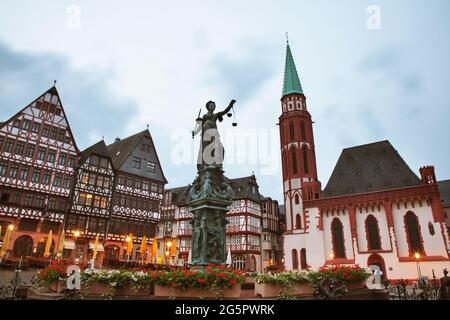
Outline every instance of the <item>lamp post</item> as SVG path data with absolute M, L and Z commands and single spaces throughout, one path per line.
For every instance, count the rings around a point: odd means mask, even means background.
M 419 261 L 421 256 L 420 255 L 417 251 L 414 256 L 416 260 L 417 270 L 418 272 L 419 286 L 420 284 L 422 276 L 421 273 L 420 265 Z
M 125 240 L 127 244 L 126 250 L 127 254 L 126 265 L 128 264 L 129 260 L 129 255 L 130 249 L 129 251 L 129 246 L 133 244 L 130 244 L 131 241 L 131 237 L 129 236 L 128 235 L 125 239 Z
M 167 244 L 167 248 L 168 248 L 165 253 L 166 255 L 166 264 L 169 265 L 170 261 L 170 250 L 172 245 L 172 241 L 168 241 Z
M 334 265 L 334 258 L 335 256 L 333 252 L 331 254 L 330 252 L 329 258 L 330 256 L 331 264 Z
M 78 257 L 75 256 L 76 252 L 76 244 L 77 240 L 80 236 L 80 232 L 79 230 L 75 230 L 73 233 L 74 239 L 74 253 L 73 255 L 74 263 L 75 261 Z

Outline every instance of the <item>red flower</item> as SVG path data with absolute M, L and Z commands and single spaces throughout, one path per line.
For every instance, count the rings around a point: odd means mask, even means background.
M 197 282 L 202 284 L 206 283 L 206 280 L 203 278 L 199 278 L 198 277 Z
M 236 284 L 236 279 L 230 279 L 229 282 L 230 285 L 232 285 Z
M 177 283 L 173 282 L 172 285 L 173 288 L 177 288 Z
M 227 276 L 223 273 L 219 273 L 218 272 L 217 277 L 221 277 L 222 278 Z

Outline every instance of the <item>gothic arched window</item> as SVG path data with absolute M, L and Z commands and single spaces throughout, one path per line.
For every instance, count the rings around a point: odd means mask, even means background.
M 338 218 L 334 218 L 331 225 L 332 237 L 333 247 L 334 257 L 337 258 L 344 258 L 346 257 L 345 252 L 344 241 L 343 226 L 341 222 Z
M 292 162 L 293 170 L 293 174 L 296 175 L 298 174 L 297 160 L 296 151 L 294 150 L 292 150 Z
M 308 173 L 309 169 L 308 162 L 307 153 L 307 149 L 305 146 L 302 151 L 303 152 L 303 156 L 304 172 L 307 173 Z
M 306 255 L 306 249 L 304 248 L 300 250 L 300 266 L 302 270 L 304 270 L 308 268 L 307 260 Z
M 423 243 L 422 238 L 420 233 L 420 229 L 417 216 L 413 212 L 409 211 L 404 217 L 405 228 L 406 230 L 408 243 L 409 247 L 410 255 L 414 255 L 416 253 L 424 253 L 423 247 Z
M 380 250 L 381 248 L 381 244 L 379 231 L 378 222 L 376 218 L 372 215 L 369 215 L 366 220 L 366 232 L 368 240 L 368 250 Z
M 298 214 L 296 215 L 296 219 L 295 228 L 297 229 L 301 229 L 302 227 L 301 221 L 301 217 L 300 214 Z
M 297 204 L 298 205 L 300 201 L 299 200 L 299 195 L 297 194 L 296 193 L 294 198 L 295 200 L 295 204 Z
M 301 137 L 303 141 L 306 139 L 305 126 L 304 122 L 302 121 L 300 126 L 301 132 Z
M 295 140 L 295 134 L 294 125 L 292 121 L 290 122 L 289 123 L 290 138 L 292 142 L 293 141 Z
M 298 256 L 297 251 L 298 250 L 294 249 L 292 251 L 292 264 L 293 270 L 298 270 Z

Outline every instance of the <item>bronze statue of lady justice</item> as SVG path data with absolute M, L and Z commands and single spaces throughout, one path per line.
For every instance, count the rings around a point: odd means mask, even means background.
M 194 218 L 189 222 L 192 226 L 192 245 L 191 249 L 192 265 L 197 266 L 204 266 L 210 263 L 217 264 L 224 264 L 226 259 L 226 228 L 227 222 L 226 213 L 231 202 L 233 190 L 223 171 L 224 149 L 217 127 L 217 120 L 222 123 L 224 115 L 233 116 L 231 112 L 236 101 L 232 99 L 227 108 L 220 112 L 214 113 L 216 106 L 213 101 L 209 101 L 206 105 L 208 112 L 200 118 L 201 109 L 196 120 L 196 126 L 192 133 L 192 137 L 201 132 L 201 138 L 197 166 L 197 176 L 191 185 L 185 191 L 189 198 L 189 207 Z M 234 120 L 233 126 L 237 125 Z
M 224 156 L 224 148 L 221 142 L 219 133 L 217 127 L 217 121 L 222 122 L 225 114 L 230 117 L 233 115 L 230 112 L 233 108 L 236 101 L 233 98 L 226 109 L 220 112 L 214 113 L 216 107 L 215 102 L 211 101 L 206 103 L 206 108 L 208 112 L 200 118 L 201 109 L 198 117 L 196 120 L 196 126 L 192 133 L 192 138 L 200 132 L 201 132 L 201 140 L 197 162 L 197 169 L 200 171 L 207 166 L 213 166 L 221 168 L 223 164 Z M 238 125 L 234 120 L 233 125 L 234 126 Z

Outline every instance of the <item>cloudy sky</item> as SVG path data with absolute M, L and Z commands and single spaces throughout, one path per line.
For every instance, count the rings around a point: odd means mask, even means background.
M 149 124 L 170 188 L 193 181 L 196 166 L 177 157 L 179 149 L 191 149 L 195 159 L 195 146 L 189 136 L 199 109 L 211 98 L 222 108 L 235 97 L 238 127 L 234 130 L 228 118 L 219 126 L 224 135 L 238 133 L 249 136 L 256 134 L 260 150 L 257 159 L 252 159 L 252 151 L 244 160 L 224 165 L 228 177 L 236 177 L 256 173 L 262 193 L 281 200 L 281 170 L 279 166 L 279 146 L 276 123 L 280 114 L 280 100 L 285 52 L 285 33 L 289 31 L 289 39 L 309 108 L 315 122 L 315 137 L 319 179 L 325 185 L 343 148 L 388 139 L 417 174 L 421 165 L 435 165 L 438 179 L 449 179 L 450 58 L 450 2 L 446 0 L 420 1 L 407 0 L 385 1 L 348 0 L 334 1 L 195 1 L 34 1 L 1 0 L 0 5 L 0 120 L 5 120 L 52 85 L 55 79 L 79 147 L 83 149 L 104 136 L 107 143 L 145 129 Z M 234 144 L 225 139 L 226 157 L 233 158 L 238 151 L 233 151 Z M 240 150 L 249 153 L 250 148 L 245 147 Z

